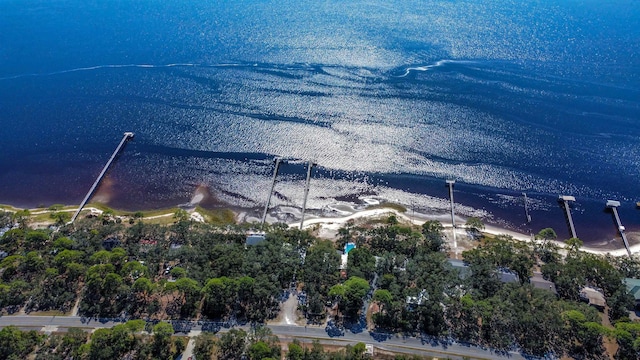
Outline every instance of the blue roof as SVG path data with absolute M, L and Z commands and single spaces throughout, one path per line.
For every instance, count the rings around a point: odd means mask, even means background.
M 356 247 L 355 243 L 348 242 L 350 243 L 345 244 L 344 254 L 348 254 L 352 249 L 356 248 Z

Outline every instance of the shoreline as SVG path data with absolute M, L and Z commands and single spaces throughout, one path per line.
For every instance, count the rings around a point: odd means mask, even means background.
M 440 221 L 445 229 L 445 233 L 451 233 L 452 225 L 449 215 L 425 214 L 419 214 L 412 216 L 408 216 L 405 212 L 401 212 L 391 207 L 385 207 L 381 208 L 360 210 L 354 209 L 352 213 L 341 217 L 317 217 L 309 216 L 304 223 L 303 229 L 308 229 L 319 225 L 319 232 L 325 234 L 325 236 L 330 236 L 350 220 L 372 220 L 379 219 L 386 215 L 394 215 L 400 219 L 413 225 L 420 226 L 426 221 L 431 220 L 435 220 Z M 512 237 L 516 240 L 528 243 L 532 243 L 536 241 L 533 236 L 497 226 L 489 224 L 485 224 L 485 229 L 481 232 L 492 235 L 508 235 Z M 587 252 L 600 255 L 627 256 L 627 251 L 621 241 L 621 248 L 608 249 L 589 246 L 581 246 L 581 251 Z M 467 238 L 466 230 L 463 219 L 456 216 L 456 236 L 462 239 Z M 633 256 L 640 252 L 640 244 L 635 244 L 630 246 L 630 250 Z M 557 245 L 563 250 L 566 245 L 564 241 L 558 240 L 550 241 Z M 290 228 L 299 226 L 299 221 L 288 224 Z M 451 249 L 457 255 L 458 251 Z
M 394 215 L 403 221 L 419 227 L 425 222 L 431 220 L 440 221 L 445 229 L 445 233 L 448 240 L 450 236 L 452 227 L 450 215 L 434 213 L 428 214 L 414 212 L 410 209 L 398 210 L 399 205 L 391 203 L 377 203 L 377 200 L 368 201 L 364 199 L 365 207 L 357 208 L 351 204 L 337 204 L 328 208 L 328 211 L 338 214 L 338 216 L 322 215 L 316 215 L 312 212 L 306 213 L 303 229 L 310 229 L 317 225 L 320 238 L 334 238 L 339 228 L 343 226 L 350 220 L 376 220 L 385 215 Z M 508 235 L 519 241 L 530 243 L 535 242 L 532 234 L 529 235 L 492 224 L 485 224 L 485 228 L 482 232 L 491 235 Z M 300 209 L 287 206 L 277 207 L 278 214 L 298 218 L 294 221 L 281 221 L 278 216 L 268 214 L 266 223 L 284 222 L 292 229 L 300 226 Z M 64 205 L 62 209 L 52 210 L 47 207 L 25 209 L 5 204 L 0 204 L 0 211 L 14 212 L 28 209 L 32 215 L 40 215 L 49 214 L 60 211 L 71 212 L 78 210 L 76 205 Z M 597 247 L 585 245 L 581 247 L 582 251 L 601 255 L 626 256 L 627 252 L 620 239 L 620 246 L 615 248 Z M 82 213 L 101 213 L 107 209 L 112 210 L 115 216 L 129 216 L 137 211 L 127 211 L 110 208 L 106 205 L 98 203 L 90 203 L 83 208 Z M 138 211 L 149 215 L 142 218 L 147 220 L 170 217 L 180 206 L 171 208 L 152 210 Z M 223 209 L 233 212 L 236 223 L 249 222 L 260 222 L 257 218 L 244 211 L 230 207 Z M 456 215 L 456 236 L 460 237 L 462 244 L 467 236 L 464 224 L 466 219 Z M 194 207 L 188 210 L 191 215 L 191 219 L 197 222 L 204 222 L 205 220 L 202 214 Z M 630 250 L 633 256 L 640 252 L 640 243 L 630 244 Z M 558 240 L 551 241 L 564 250 L 565 245 L 564 241 Z M 628 233 L 629 237 L 636 238 L 640 235 L 636 233 Z M 452 249 L 456 256 L 460 253 L 459 249 Z M 611 240 L 606 240 L 601 243 L 610 244 Z M 42 225 L 47 222 L 36 222 L 37 225 Z M 459 246 L 459 248 L 465 249 L 470 246 Z M 412 211 L 412 216 L 407 215 L 408 211 Z

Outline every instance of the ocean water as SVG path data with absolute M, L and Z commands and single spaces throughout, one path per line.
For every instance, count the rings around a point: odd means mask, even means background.
M 272 203 L 276 207 L 301 207 L 307 159 L 316 161 L 308 205 L 313 213 L 326 213 L 332 204 L 367 196 L 402 203 L 421 212 L 447 212 L 448 192 L 443 180 L 454 177 L 457 211 L 529 233 L 551 225 L 563 238 L 569 237 L 564 214 L 556 200 L 559 195 L 574 195 L 573 215 L 579 237 L 592 243 L 617 237 L 611 214 L 603 211 L 606 199 L 621 200 L 620 216 L 628 229 L 640 230 L 640 211 L 634 207 L 640 196 L 640 4 L 636 1 L 510 1 L 378 0 L 362 1 L 263 0 L 231 1 L 4 1 L 0 6 L 0 203 L 28 206 L 79 203 L 126 130 L 136 133 L 108 174 L 96 197 L 120 209 L 158 208 L 186 203 L 203 187 L 212 195 L 203 204 L 214 207 L 226 202 L 258 215 L 269 191 L 274 156 L 285 157 Z M 526 224 L 521 192 L 529 196 L 532 224 Z

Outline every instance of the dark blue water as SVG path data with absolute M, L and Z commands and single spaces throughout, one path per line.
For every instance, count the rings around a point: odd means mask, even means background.
M 552 225 L 563 238 L 569 234 L 556 196 L 575 195 L 574 216 L 580 237 L 591 242 L 615 236 L 611 215 L 603 211 L 607 198 L 622 201 L 621 216 L 627 228 L 640 229 L 640 211 L 634 205 L 640 198 L 640 55 L 640 4 L 635 1 L 310 1 L 92 1 L 61 1 L 0 1 L 0 203 L 29 206 L 79 202 L 125 130 L 137 133 L 115 164 L 97 195 L 112 206 L 127 209 L 171 206 L 189 201 L 198 185 L 206 185 L 214 197 L 210 203 L 225 202 L 249 209 L 261 206 L 266 199 L 275 154 L 293 160 L 283 168 L 282 180 L 277 186 L 276 205 L 301 206 L 305 169 L 301 161 L 312 158 L 318 163 L 308 205 L 319 210 L 338 200 L 368 194 L 434 212 L 447 211 L 445 178 L 456 178 L 456 199 L 463 214 L 480 216 L 528 232 Z M 531 197 L 533 223 L 526 226 L 520 193 L 525 192 Z

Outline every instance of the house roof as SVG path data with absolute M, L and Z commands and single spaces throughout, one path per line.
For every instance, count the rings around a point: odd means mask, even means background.
M 471 272 L 470 271 L 469 266 L 464 263 L 463 261 L 455 259 L 448 259 L 448 261 L 452 266 L 453 268 L 458 270 L 460 278 L 464 279 L 465 278 L 469 276 Z
M 248 236 L 247 236 L 245 245 L 256 245 L 264 241 L 265 240 L 265 236 L 260 234 L 252 234 Z
M 457 269 L 459 272 L 460 278 L 464 279 L 464 278 L 468 277 L 471 273 L 470 267 L 461 260 L 453 259 L 448 259 L 449 263 L 451 264 L 453 268 Z M 498 270 L 497 268 L 499 277 L 501 282 L 505 283 L 518 282 L 518 277 L 514 273 Z
M 630 294 L 637 300 L 640 300 L 640 279 L 629 278 L 625 278 L 624 281 Z
M 530 279 L 530 283 L 536 288 L 542 289 L 544 290 L 548 290 L 554 293 L 554 294 L 558 294 L 554 283 L 550 281 L 543 278 L 542 274 L 538 273 L 534 273 L 534 274 Z
M 580 296 L 585 299 L 588 300 L 589 304 L 598 307 L 604 308 L 606 303 L 604 296 L 601 292 L 591 287 L 585 287 L 580 291 Z

